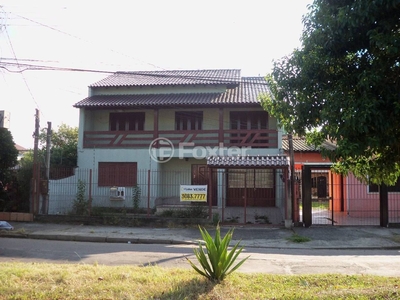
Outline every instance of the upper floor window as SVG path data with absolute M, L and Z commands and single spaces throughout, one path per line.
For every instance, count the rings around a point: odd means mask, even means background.
M 175 130 L 202 130 L 203 116 L 203 112 L 201 111 L 178 111 L 176 112 L 175 113 Z
M 235 130 L 240 130 L 240 133 L 231 133 L 231 143 L 245 145 L 245 144 L 250 145 L 254 148 L 264 147 L 266 146 L 257 146 L 257 144 L 264 144 L 268 143 L 268 133 L 264 131 L 268 129 L 268 113 L 265 111 L 252 111 L 248 112 L 230 112 L 230 129 Z M 252 130 L 254 132 L 249 133 L 248 130 Z M 234 138 L 238 137 L 238 139 Z
M 128 112 L 124 113 L 110 113 L 110 130 L 113 131 L 131 131 L 144 130 L 145 114 L 144 112 Z
M 231 112 L 230 115 L 230 119 L 231 129 L 268 129 L 268 113 L 265 111 L 252 111 L 248 112 Z

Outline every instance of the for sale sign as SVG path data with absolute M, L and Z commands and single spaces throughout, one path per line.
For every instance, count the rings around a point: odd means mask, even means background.
M 181 185 L 180 188 L 180 201 L 183 202 L 188 201 L 207 202 L 207 185 Z

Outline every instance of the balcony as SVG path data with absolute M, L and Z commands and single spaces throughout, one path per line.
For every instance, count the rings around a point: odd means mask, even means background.
M 182 131 L 170 130 L 146 131 L 85 131 L 83 139 L 83 148 L 106 148 L 110 149 L 121 148 L 148 148 L 154 139 L 163 137 L 170 140 L 174 147 L 178 147 L 184 143 L 186 147 L 197 146 L 219 147 L 222 143 L 224 147 L 232 147 L 271 148 L 278 148 L 278 130 L 272 130 L 258 129 L 250 130 L 217 130 Z

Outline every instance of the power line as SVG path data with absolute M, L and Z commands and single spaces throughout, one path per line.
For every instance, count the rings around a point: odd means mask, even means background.
M 1 57 L 0 59 L 3 60 L 9 61 L 7 60 L 13 61 L 18 60 L 20 63 L 20 61 L 33 62 L 45 62 L 46 64 L 46 62 L 50 63 L 48 62 L 55 63 L 59 63 L 59 61 L 43 60 L 35 59 L 31 59 L 27 58 L 29 59 L 20 58 L 18 59 L 5 57 Z
M 21 71 L 21 75 L 23 79 L 25 85 L 32 99 L 36 105 L 36 106 L 41 112 L 39 105 L 36 100 L 31 90 L 23 73 Z M 6 33 L 11 49 L 11 50 L 16 61 L 17 61 L 17 65 L 19 64 L 14 48 L 9 35 L 8 32 L 7 28 L 6 27 L 5 32 Z
M 123 74 L 134 74 L 143 76 L 158 77 L 170 77 L 201 80 L 213 81 L 217 81 L 220 83 L 232 83 L 232 80 L 227 80 L 218 77 L 204 76 L 175 75 L 173 74 L 156 74 L 157 71 L 153 71 L 150 73 L 140 71 L 130 72 L 114 72 L 99 70 L 91 69 L 69 68 L 46 66 L 24 64 L 25 69 L 20 71 L 22 72 L 28 70 L 47 70 L 68 71 L 89 72 L 110 74 L 114 73 Z M 15 13 L 11 12 L 11 14 L 28 21 L 44 27 L 57 32 L 74 38 L 88 43 L 94 43 L 83 39 L 75 35 L 66 32 L 49 25 L 39 22 Z M 111 51 L 138 61 L 149 65 L 156 68 L 166 72 L 172 72 L 169 70 L 167 70 L 151 63 L 140 60 L 113 49 L 108 49 Z M 13 71 L 9 70 L 6 66 L 1 67 L 11 72 L 20 72 L 18 71 Z M 24 61 L 36 61 L 40 62 L 40 60 L 31 60 L 27 59 Z M 6 64 L 12 66 L 11 62 Z M 233 80 L 236 82 L 240 82 L 241 81 Z
M 27 64 L 8 62 L 1 62 L 0 60 L 0 64 L 3 64 L 2 68 L 5 69 L 10 72 L 21 73 L 25 71 L 31 70 L 32 71 L 36 70 L 37 71 L 41 70 L 44 71 L 63 71 L 82 72 L 103 73 L 108 74 L 112 74 L 116 72 L 110 71 L 101 70 L 87 69 L 73 68 L 61 67 L 47 66 L 43 65 Z M 16 71 L 12 71 L 5 66 L 16 67 L 20 67 L 18 68 L 24 67 L 24 69 Z
M 88 43 L 95 43 L 88 40 L 83 39 L 80 37 L 61 30 L 52 26 L 39 22 L 12 12 L 10 13 L 14 15 L 28 21 L 44 27 L 57 32 Z M 72 71 L 79 71 L 86 72 L 103 73 L 110 74 L 114 72 L 106 71 L 89 69 L 69 68 L 62 68 L 39 66 L 29 66 L 31 69 L 36 67 L 42 70 L 49 70 Z M 138 59 L 116 50 L 109 48 L 110 51 L 118 54 L 135 60 L 153 67 L 160 70 L 168 72 L 169 70 L 148 62 Z M 224 80 L 220 78 L 207 77 L 203 76 L 204 77 L 193 77 L 189 76 L 175 75 L 177 77 L 190 79 L 207 80 L 216 80 L 220 82 Z M 141 72 L 134 72 L 134 73 L 139 75 L 156 77 L 158 76 L 163 77 L 163 75 L 151 74 L 149 75 L 145 73 Z M 122 74 L 126 73 L 128 74 L 132 72 L 117 72 Z M 174 75 L 170 75 L 172 78 Z M 102 47 L 104 46 L 102 43 Z
M 238 80 L 234 80 L 222 78 L 218 76 L 208 76 L 190 75 L 174 74 L 171 72 L 194 71 L 196 70 L 176 70 L 154 71 L 133 71 L 129 72 L 125 71 L 113 71 L 90 69 L 76 68 L 60 67 L 50 66 L 31 64 L 25 64 L 9 62 L 0 62 L 0 68 L 6 69 L 8 71 L 18 73 L 30 70 L 32 71 L 36 71 L 40 70 L 45 71 L 60 71 L 83 72 L 101 73 L 108 74 L 117 74 L 129 76 L 136 75 L 152 77 L 166 78 L 170 78 L 189 79 L 203 81 L 214 81 L 217 83 L 226 83 L 230 84 L 235 83 L 244 83 L 252 85 L 268 85 L 266 81 L 249 82 L 241 78 L 255 78 L 259 79 L 263 78 L 262 76 L 242 77 Z M 13 71 L 7 68 L 7 66 L 14 67 L 24 67 L 24 69 L 17 71 Z M 29 58 L 24 60 L 29 61 Z
M 95 43 L 92 41 L 86 40 L 79 37 L 56 28 L 37 21 L 31 19 L 15 13 L 11 12 L 11 14 L 13 14 L 23 19 L 36 24 L 44 27 L 57 32 L 71 37 L 87 43 Z M 137 61 L 151 66 L 158 69 L 162 69 L 163 70 L 164 69 L 154 64 L 147 62 L 141 60 L 128 55 L 119 51 L 117 51 L 111 48 L 107 49 L 110 51 L 129 58 L 133 59 Z M 100 46 L 104 47 L 104 43 Z
M 78 69 L 53 67 L 43 66 L 24 64 L 18 64 L 21 66 L 29 66 L 33 68 L 27 68 L 21 71 L 30 70 L 43 70 L 72 71 L 85 72 L 106 73 L 113 74 L 118 73 L 122 73 L 128 75 L 133 75 L 131 74 L 153 77 L 162 77 L 167 78 L 171 77 L 175 78 L 192 79 L 210 81 L 216 81 L 220 83 L 224 81 L 218 77 L 204 76 L 198 76 L 194 75 L 190 76 L 186 75 L 162 74 L 155 74 L 151 71 L 141 72 L 115 72 L 96 70 Z M 257 82 L 257 83 L 239 80 L 238 83 L 242 83 L 262 85 L 267 85 L 267 83 L 261 82 Z M 5 63 L 15 66 L 15 63 Z M 207 118 L 209 121 L 217 119 Z M 232 83 L 232 81 L 225 81 L 228 83 Z M 225 124 L 229 122 L 224 121 Z M 174 107 L 178 109 L 178 106 Z M 172 72 L 171 70 L 167 72 Z
M 53 67 L 36 65 L 28 64 L 18 64 L 5 62 L 6 65 L 16 66 L 25 66 L 25 70 L 17 71 L 15 72 L 22 72 L 28 70 L 42 70 L 65 71 L 92 72 L 98 73 L 119 74 L 126 74 L 127 76 L 132 75 L 139 75 L 153 77 L 162 77 L 166 78 L 171 77 L 176 78 L 191 79 L 211 81 L 216 81 L 221 84 L 224 80 L 219 77 L 205 76 L 199 76 L 195 75 L 189 76 L 190 75 L 169 74 L 165 74 L 166 73 L 175 72 L 170 70 L 163 72 L 164 74 L 154 74 L 158 71 L 146 71 L 142 72 L 138 71 L 130 72 L 115 72 L 96 70 L 83 69 L 69 68 Z M 241 80 L 235 82 L 241 83 L 262 85 L 267 85 L 267 82 L 250 82 Z M 31 59 L 24 59 L 25 61 L 29 61 Z M 233 83 L 230 80 L 226 83 Z M 213 119 L 206 118 L 211 121 Z
M 25 71 L 32 70 L 66 71 L 83 72 L 88 72 L 110 74 L 118 73 L 119 74 L 136 75 L 154 77 L 174 78 L 189 79 L 209 81 L 215 81 L 219 83 L 240 83 L 244 81 L 240 80 L 227 80 L 223 78 L 210 76 L 187 75 L 173 74 L 158 74 L 153 71 L 147 72 L 136 71 L 132 72 L 114 72 L 99 70 L 91 69 L 69 68 L 49 66 L 38 65 L 28 64 L 20 64 L 16 58 L 17 64 L 13 63 L 3 62 L 4 66 L 0 66 L 0 68 L 6 69 L 7 71 L 12 72 L 21 73 Z M 74 38 L 87 42 L 79 37 L 68 33 L 48 25 L 33 20 L 17 14 L 13 13 L 15 15 L 21 18 L 55 31 Z M 19 68 L 23 67 L 26 69 L 15 71 L 11 70 L 5 66 L 13 67 L 17 66 Z M 23 59 L 23 61 L 32 62 L 49 62 L 49 61 L 29 59 Z M 257 83 L 245 81 L 246 84 L 266 85 L 266 83 L 261 82 L 257 82 Z M 162 69 L 168 73 L 172 70 L 166 70 L 153 64 L 147 62 L 143 62 L 157 68 Z M 137 59 L 116 51 L 109 49 L 112 51 L 134 59 L 139 61 L 141 61 Z M 11 59 L 5 59 L 8 60 L 13 60 Z

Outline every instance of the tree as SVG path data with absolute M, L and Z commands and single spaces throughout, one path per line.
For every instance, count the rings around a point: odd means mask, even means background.
M 384 183 L 390 185 L 394 184 L 400 173 L 400 0 L 357 1 L 353 0 L 315 0 L 309 8 L 309 12 L 303 19 L 304 26 L 301 49 L 295 49 L 292 54 L 274 62 L 273 71 L 267 77 L 271 92 L 271 96 L 264 95 L 262 99 L 263 107 L 279 119 L 281 123 L 289 132 L 307 136 L 311 143 L 320 145 L 323 140 L 328 139 L 336 141 L 338 148 L 334 151 L 322 153 L 335 162 L 334 168 L 338 173 L 347 174 L 350 170 L 359 179 L 379 184 Z
M 61 124 L 57 131 L 53 131 L 51 137 L 51 148 L 50 165 L 53 166 L 76 167 L 77 163 L 77 156 L 78 134 L 78 127 L 71 127 L 65 124 Z M 41 152 L 42 152 L 40 156 L 44 157 L 45 153 L 46 145 L 47 132 L 46 128 L 43 128 L 39 138 L 41 146 Z
M 28 150 L 30 151 L 25 152 L 23 156 L 19 162 L 19 168 L 16 174 L 18 185 L 18 189 L 20 198 L 19 202 L 18 211 L 25 211 L 29 212 L 30 205 L 29 201 L 31 192 L 31 183 L 33 172 L 33 165 L 34 155 L 33 150 Z
M 10 184 L 13 180 L 11 172 L 12 168 L 16 166 L 17 162 L 18 155 L 18 151 L 15 146 L 12 135 L 8 129 L 4 128 L 0 128 L 0 211 L 8 210 L 12 199 L 9 198 L 9 192 Z M 7 190 L 5 189 L 7 185 Z
M 0 181 L 6 181 L 8 175 L 11 168 L 16 166 L 17 162 L 18 155 L 18 151 L 15 146 L 12 135 L 8 129 L 4 128 L 0 128 Z

